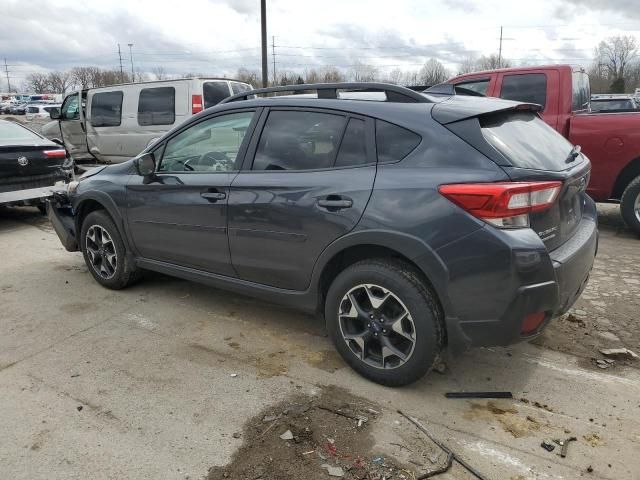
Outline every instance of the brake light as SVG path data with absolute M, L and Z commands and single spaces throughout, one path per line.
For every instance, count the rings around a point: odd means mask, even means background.
M 66 158 L 66 151 L 62 149 L 58 150 L 50 150 L 44 151 L 44 154 L 47 159 Z
M 529 214 L 546 210 L 553 205 L 560 191 L 562 183 L 558 181 L 546 181 L 542 182 L 508 182 L 465 184 L 455 184 L 443 185 L 439 186 L 439 192 L 448 199 L 471 214 L 499 228 L 520 228 L 529 226 Z
M 537 312 L 527 315 L 524 319 L 521 329 L 521 334 L 526 335 L 530 334 L 536 331 L 541 325 L 544 321 L 546 316 L 545 312 Z
M 192 94 L 192 114 L 195 114 L 200 112 L 203 111 L 202 96 L 203 95 L 198 95 L 194 94 L 193 96 Z

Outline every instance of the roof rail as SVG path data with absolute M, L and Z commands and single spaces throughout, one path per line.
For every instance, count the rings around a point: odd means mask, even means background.
M 292 92 L 317 91 L 318 98 L 327 99 L 339 99 L 337 90 L 348 90 L 364 92 L 380 91 L 385 93 L 387 101 L 399 103 L 434 103 L 423 95 L 408 88 L 390 84 L 370 82 L 346 82 L 344 83 L 334 83 L 302 84 L 256 89 L 233 95 L 221 101 L 221 104 L 247 99 L 252 96 L 262 94 L 285 92 Z

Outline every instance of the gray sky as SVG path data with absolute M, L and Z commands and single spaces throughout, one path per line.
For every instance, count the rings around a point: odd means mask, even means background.
M 595 46 L 604 37 L 619 34 L 640 35 L 640 9 L 637 0 L 397 0 L 392 2 L 375 0 L 268 0 L 269 68 L 272 64 L 271 36 L 275 36 L 276 69 L 300 71 L 316 66 L 329 65 L 347 68 L 357 62 L 374 65 L 382 72 L 398 68 L 415 70 L 430 57 L 438 58 L 453 74 L 462 58 L 497 53 L 500 25 L 504 26 L 503 55 L 517 63 L 589 63 Z M 121 43 L 124 67 L 130 70 L 129 43 L 133 43 L 133 59 L 136 70 L 148 72 L 159 65 L 172 75 L 189 72 L 233 76 L 239 67 L 260 69 L 259 0 L 183 0 L 179 1 L 147 0 L 0 0 L 0 62 L 6 57 L 11 76 L 19 85 L 30 72 L 60 70 L 79 65 L 95 65 L 107 68 L 119 68 L 117 44 Z M 0 80 L 0 91 L 7 85 Z

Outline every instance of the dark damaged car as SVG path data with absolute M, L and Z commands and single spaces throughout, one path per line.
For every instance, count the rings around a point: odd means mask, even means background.
M 68 157 L 64 148 L 57 144 L 52 142 L 22 125 L 11 121 L 0 120 L 0 205 L 35 205 L 44 210 L 43 199 L 51 195 L 55 185 L 59 182 L 67 182 L 72 178 L 73 170 L 73 162 Z
M 401 87 L 381 84 L 327 84 L 258 90 L 237 95 L 191 118 L 129 162 L 92 171 L 50 203 L 49 215 L 63 244 L 69 251 L 81 250 L 92 276 L 105 288 L 121 289 L 137 279 L 142 269 L 153 270 L 322 314 L 337 350 L 352 367 L 367 378 L 386 385 L 403 385 L 417 380 L 437 363 L 444 351 L 469 346 L 504 345 L 536 337 L 552 319 L 568 310 L 583 290 L 593 264 L 598 239 L 595 203 L 585 193 L 591 162 L 538 117 L 537 105 L 460 95 L 443 87 L 437 92 L 418 93 Z M 282 93 L 286 90 L 313 94 L 251 98 L 262 93 Z

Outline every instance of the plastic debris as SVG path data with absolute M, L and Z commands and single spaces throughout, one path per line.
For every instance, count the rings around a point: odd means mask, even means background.
M 230 377 L 234 378 L 238 376 L 238 375 L 237 373 L 233 373 L 229 375 L 231 376 Z
M 283 440 L 292 440 L 294 437 L 291 431 L 289 430 L 286 431 L 280 435 L 280 438 Z
M 322 464 L 321 467 L 322 468 L 326 469 L 329 475 L 335 477 L 342 477 L 344 476 L 344 472 L 341 467 L 337 467 L 327 464 Z
M 543 440 L 541 444 L 541 447 L 550 452 L 551 452 L 555 449 L 555 445 L 549 440 Z
M 599 350 L 602 355 L 609 356 L 617 356 L 629 358 L 636 359 L 640 358 L 637 354 L 630 350 L 626 348 L 615 348 L 611 349 L 603 349 Z

